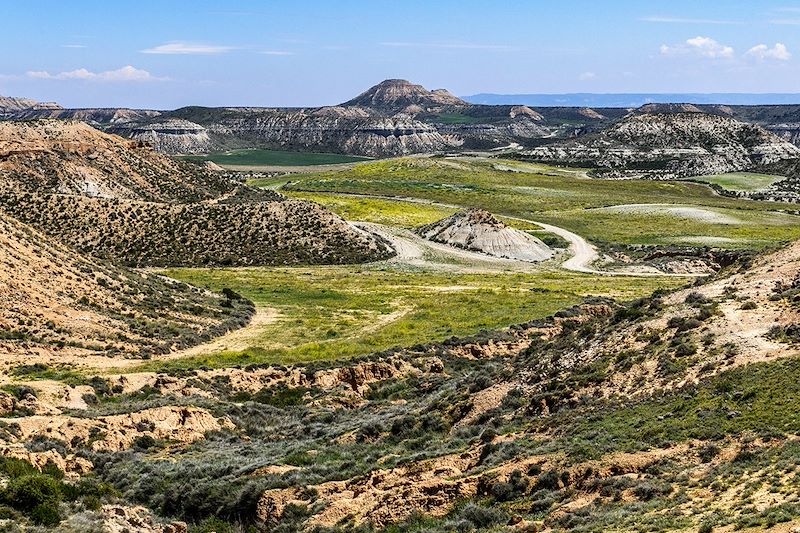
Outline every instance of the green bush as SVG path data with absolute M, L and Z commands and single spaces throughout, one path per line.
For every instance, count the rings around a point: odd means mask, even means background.
M 24 512 L 32 512 L 37 506 L 50 503 L 57 503 L 61 498 L 61 483 L 49 476 L 42 474 L 32 474 L 23 476 L 10 481 L 4 492 L 4 500 L 11 506 Z
M 59 524 L 61 520 L 61 516 L 59 511 L 57 502 L 48 502 L 37 505 L 33 508 L 30 514 L 30 518 L 35 524 L 46 526 L 53 526 Z

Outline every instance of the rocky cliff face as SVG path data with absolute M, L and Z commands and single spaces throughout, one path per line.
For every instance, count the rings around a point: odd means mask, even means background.
M 786 159 L 798 157 L 800 149 L 758 126 L 741 122 L 724 116 L 682 111 L 678 113 L 633 114 L 599 134 L 589 135 L 576 140 L 558 143 L 528 151 L 524 154 L 537 160 L 571 164 L 581 164 L 613 169 L 618 173 L 647 174 L 656 171 L 663 178 L 727 172 L 744 170 Z
M 157 151 L 166 154 L 191 154 L 206 153 L 213 150 L 214 144 L 210 137 L 207 129 L 200 125 L 183 119 L 167 119 L 167 120 L 148 123 L 127 122 L 109 127 L 107 131 L 146 143 Z
M 221 136 L 230 136 L 257 144 L 266 145 L 293 150 L 330 151 L 377 157 L 443 150 L 452 145 L 434 126 L 414 119 L 402 117 L 385 117 L 363 108 L 355 107 L 347 108 L 336 107 L 311 110 L 241 109 L 228 110 L 226 114 L 207 126 L 209 132 Z

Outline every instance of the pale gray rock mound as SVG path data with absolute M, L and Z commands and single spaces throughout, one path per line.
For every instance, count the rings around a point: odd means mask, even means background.
M 539 239 L 525 232 L 509 227 L 487 211 L 475 209 L 460 211 L 440 221 L 422 227 L 417 230 L 418 234 L 429 240 L 498 257 L 530 262 L 544 261 L 552 257 L 553 251 Z

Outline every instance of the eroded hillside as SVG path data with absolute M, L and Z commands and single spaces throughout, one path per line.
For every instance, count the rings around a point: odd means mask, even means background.
M 657 114 L 647 113 L 631 115 L 600 133 L 523 152 L 524 156 L 537 160 L 567 164 L 586 164 L 608 170 L 603 172 L 603 176 L 646 176 L 661 179 L 746 170 L 783 160 L 797 158 L 800 154 L 799 148 L 758 126 L 737 121 L 731 118 L 696 112 L 678 112 Z
M 249 188 L 207 169 L 167 158 L 138 143 L 98 131 L 83 123 L 48 120 L 29 122 L 5 122 L 0 125 L 0 209 L 87 254 L 108 258 L 128 265 L 236 265 L 363 262 L 391 255 L 391 249 L 377 238 L 354 227 L 316 204 L 288 199 L 277 193 Z
M 72 361 L 92 356 L 110 356 L 143 357 L 197 344 L 246 324 L 255 311 L 250 303 L 231 294 L 222 296 L 149 273 L 133 272 L 81 255 L 8 216 L 0 214 L 0 283 L 4 289 L 0 293 L 0 351 L 4 368 L 17 363 Z
M 732 267 L 704 283 L 624 304 L 596 297 L 544 319 L 469 338 L 392 350 L 350 362 L 288 367 L 264 365 L 158 373 L 106 374 L 77 385 L 42 383 L 27 409 L 52 409 L 61 414 L 51 420 L 22 418 L 6 437 L 6 454 L 31 440 L 47 438 L 70 474 L 111 483 L 128 502 L 142 504 L 158 515 L 195 524 L 236 524 L 280 531 L 406 530 L 447 531 L 593 531 L 746 529 L 791 521 L 800 510 L 796 464 L 800 427 L 796 411 L 800 379 L 797 323 L 800 319 L 800 243 L 782 251 Z M 63 410 L 82 401 L 90 397 L 79 417 Z M 99 522 L 110 520 L 105 511 L 89 515 Z M 90 439 L 93 426 L 104 430 L 99 438 Z M 43 461 L 38 452 L 28 452 L 30 460 Z M 171 417 L 185 421 L 169 427 Z

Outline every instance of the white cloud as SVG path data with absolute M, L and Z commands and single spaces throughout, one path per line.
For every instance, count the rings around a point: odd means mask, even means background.
M 213 55 L 225 53 L 235 49 L 236 47 L 197 43 L 181 42 L 171 42 L 140 51 L 143 53 L 150 54 L 173 55 Z
M 687 24 L 723 25 L 734 25 L 741 24 L 741 22 L 729 20 L 717 19 L 699 19 L 676 17 L 654 16 L 640 18 L 640 20 L 645 22 L 664 23 Z
M 61 46 L 62 48 L 79 49 L 87 48 L 87 46 L 86 45 L 76 44 L 62 44 Z
M 265 50 L 258 53 L 265 55 L 274 56 L 290 56 L 295 54 L 293 52 L 276 50 Z
M 660 53 L 666 56 L 689 55 L 693 55 L 706 58 L 717 59 L 728 59 L 734 57 L 734 48 L 724 45 L 711 38 L 699 36 L 698 37 L 687 39 L 685 43 L 674 46 L 661 45 L 660 49 Z
M 788 61 L 792 56 L 784 43 L 777 43 L 771 48 L 764 44 L 760 44 L 753 47 L 747 51 L 746 55 L 760 60 L 773 59 L 783 61 Z
M 31 78 L 50 80 L 75 80 L 90 81 L 113 82 L 136 82 L 159 81 L 166 78 L 159 78 L 152 75 L 147 71 L 129 65 L 119 69 L 100 72 L 93 72 L 84 68 L 52 74 L 47 71 L 30 71 L 25 74 Z
M 582 81 L 589 81 L 597 78 L 597 77 L 596 73 L 592 72 L 584 72 L 579 75 L 579 80 Z

